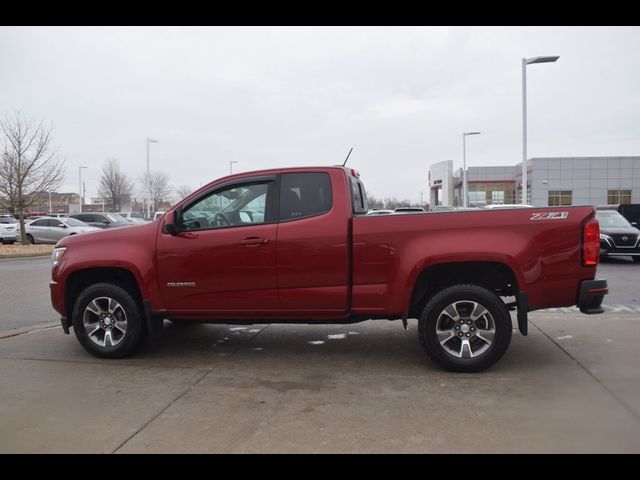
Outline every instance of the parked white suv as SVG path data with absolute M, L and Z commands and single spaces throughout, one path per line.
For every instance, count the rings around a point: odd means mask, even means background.
M 19 224 L 13 216 L 9 215 L 0 215 L 0 243 L 4 244 L 5 243 L 13 244 L 18 240 L 19 230 Z

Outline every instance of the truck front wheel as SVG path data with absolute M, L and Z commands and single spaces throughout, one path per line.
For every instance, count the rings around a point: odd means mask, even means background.
M 458 372 L 477 372 L 489 368 L 501 358 L 508 348 L 512 333 L 512 326 L 510 314 L 501 299 L 487 289 L 474 285 L 456 285 L 444 289 L 437 293 L 427 302 L 419 321 L 419 334 L 422 345 L 431 358 L 446 369 Z
M 94 356 L 104 358 L 121 358 L 130 354 L 144 339 L 145 335 L 144 320 L 137 303 L 127 291 L 117 285 L 108 283 L 98 283 L 88 287 L 78 296 L 73 309 L 72 319 L 75 335 L 83 347 Z

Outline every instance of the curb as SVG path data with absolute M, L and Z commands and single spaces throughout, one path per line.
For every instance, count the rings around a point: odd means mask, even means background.
M 31 333 L 42 330 L 55 328 L 57 327 L 61 327 L 60 321 L 53 321 L 49 322 L 22 327 L 1 331 L 0 332 L 0 339 L 3 339 L 21 335 Z
M 52 254 L 44 254 L 46 255 L 38 254 L 31 254 L 31 255 L 9 256 L 4 257 L 0 257 L 0 261 L 9 260 L 14 260 L 32 258 L 50 258 Z

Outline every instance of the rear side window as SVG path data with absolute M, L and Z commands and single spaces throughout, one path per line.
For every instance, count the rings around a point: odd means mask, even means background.
M 293 220 L 318 215 L 328 212 L 332 207 L 332 195 L 330 178 L 327 173 L 319 172 L 317 173 L 295 173 L 283 174 L 281 178 L 280 205 L 280 221 Z
M 356 177 L 350 176 L 350 182 L 353 210 L 353 214 L 366 214 L 368 211 L 368 203 L 366 197 L 366 192 L 362 183 Z

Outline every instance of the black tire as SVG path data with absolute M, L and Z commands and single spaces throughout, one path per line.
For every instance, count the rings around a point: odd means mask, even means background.
M 88 352 L 97 357 L 104 358 L 122 358 L 131 354 L 147 337 L 147 330 L 140 306 L 128 292 L 121 287 L 111 283 L 99 283 L 87 287 L 78 297 L 73 307 L 72 319 L 75 335 L 80 343 Z M 113 335 L 119 335 L 116 345 L 101 345 L 96 342 L 102 332 L 99 329 L 95 336 L 91 338 L 85 327 L 84 321 L 85 311 L 91 302 L 97 299 L 97 305 L 104 308 L 105 302 L 104 298 L 111 298 L 120 305 L 121 309 L 117 309 L 113 319 L 124 312 L 126 323 L 126 332 L 122 335 L 121 330 L 113 329 Z M 100 321 L 97 315 L 86 313 L 88 320 Z
M 435 294 L 427 303 L 419 320 L 419 335 L 421 344 L 431 358 L 445 369 L 457 372 L 479 372 L 492 366 L 504 355 L 511 341 L 512 331 L 511 317 L 502 300 L 496 295 L 485 288 L 474 285 L 456 285 L 444 289 Z M 473 306 L 472 301 L 485 308 L 489 316 L 482 315 L 475 321 L 462 313 Z M 441 344 L 435 329 L 440 319 L 440 326 L 452 326 L 451 330 L 441 327 L 441 332 L 451 332 L 455 334 Z M 481 339 L 484 334 L 480 328 L 492 323 L 495 332 L 491 343 Z M 455 321 L 443 312 L 453 304 L 459 320 Z M 453 349 L 459 356 L 452 354 Z M 444 339 L 447 333 L 441 333 Z M 467 331 L 473 327 L 474 331 Z M 461 319 L 465 324 L 460 324 Z M 457 337 L 462 333 L 462 338 Z M 467 340 L 466 347 L 463 343 Z M 467 339 L 466 335 L 472 336 Z
M 30 234 L 26 234 L 26 238 L 29 244 L 34 244 L 36 243 L 33 236 Z

